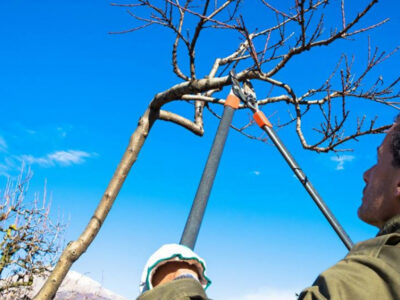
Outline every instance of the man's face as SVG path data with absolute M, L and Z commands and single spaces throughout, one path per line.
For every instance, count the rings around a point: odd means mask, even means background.
M 391 143 L 393 130 L 393 126 L 392 126 L 378 150 L 377 159 L 377 163 L 364 173 L 363 178 L 366 184 L 363 193 L 362 203 L 358 210 L 358 215 L 360 219 L 369 224 L 382 228 L 386 221 L 392 217 L 400 213 L 400 168 L 395 168 L 392 164 L 393 156 L 391 148 Z

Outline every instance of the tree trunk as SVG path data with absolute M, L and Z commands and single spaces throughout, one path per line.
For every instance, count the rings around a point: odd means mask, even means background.
M 98 206 L 88 224 L 78 240 L 69 243 L 60 257 L 54 269 L 45 283 L 34 299 L 37 300 L 46 300 L 53 299 L 58 289 L 72 265 L 87 249 L 97 235 L 115 200 L 132 166 L 135 162 L 152 126 L 159 115 L 159 111 L 154 109 L 148 108 L 139 121 L 138 126 L 132 135 L 128 146 Z

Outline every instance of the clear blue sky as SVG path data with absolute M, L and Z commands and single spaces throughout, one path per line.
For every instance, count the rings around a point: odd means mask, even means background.
M 0 34 L 2 42 L 0 49 L 0 94 L 2 113 L 0 121 L 0 180 L 3 184 L 7 177 L 17 175 L 22 159 L 31 164 L 34 174 L 30 189 L 31 194 L 42 191 L 45 179 L 53 200 L 52 212 L 70 217 L 66 241 L 76 239 L 90 218 L 120 159 L 139 118 L 154 94 L 180 82 L 172 73 L 170 62 L 170 35 L 156 27 L 126 35 L 109 35 L 108 32 L 130 28 L 132 21 L 123 9 L 110 6 L 108 1 L 9 1 L 0 3 Z M 206 259 L 213 284 L 209 289 L 209 297 L 217 299 L 250 299 L 250 293 L 273 295 L 291 294 L 312 283 L 317 274 L 345 255 L 346 250 L 273 146 L 247 139 L 231 130 L 195 250 Z M 137 295 L 140 274 L 148 256 L 162 244 L 179 241 L 218 122 L 205 112 L 205 136 L 200 138 L 175 125 L 160 121 L 154 127 L 119 195 L 98 237 L 72 269 L 88 275 L 113 291 L 132 299 Z M 362 223 L 356 216 L 363 186 L 362 173 L 376 161 L 375 151 L 382 139 L 382 135 L 360 138 L 360 142 L 347 144 L 355 150 L 340 157 L 345 163 L 341 168 L 333 154 L 317 154 L 302 150 L 292 127 L 280 131 L 281 136 L 315 186 L 354 241 L 360 241 L 376 234 L 376 229 Z M 365 33 L 357 41 L 341 42 L 330 49 L 312 51 L 288 66 L 288 70 L 279 75 L 300 91 L 323 81 L 325 73 L 334 67 L 336 61 L 331 59 L 344 51 L 357 55 L 356 65 L 365 64 L 367 37 Z M 370 24 L 390 16 L 392 21 L 370 33 L 373 44 L 389 51 L 396 47 L 400 33 L 399 4 L 392 1 L 381 1 L 363 24 Z M 204 37 L 198 50 L 202 73 L 217 53 L 226 54 L 228 38 L 212 35 Z M 352 109 L 366 114 L 369 119 L 379 115 L 379 124 L 390 122 L 396 114 L 395 110 L 354 101 Z M 395 55 L 389 62 L 375 70 L 388 81 L 398 75 L 399 55 Z M 259 22 L 264 13 L 247 3 L 246 14 Z M 188 116 L 193 115 L 189 105 L 180 103 L 171 107 Z M 352 1 L 348 8 L 350 14 L 363 5 L 361 1 Z M 268 92 L 257 85 L 257 93 L 262 96 Z M 287 117 L 286 110 L 282 109 L 275 116 Z M 247 117 L 244 112 L 234 117 L 238 120 Z M 311 119 L 305 126 L 317 126 Z M 335 14 L 328 14 L 328 18 L 335 20 Z

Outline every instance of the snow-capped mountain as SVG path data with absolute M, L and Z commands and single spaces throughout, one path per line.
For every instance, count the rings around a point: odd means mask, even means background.
M 59 289 L 54 299 L 57 300 L 127 300 L 127 299 L 102 287 L 100 283 L 84 275 L 74 271 L 70 271 L 67 275 Z M 40 289 L 45 282 L 45 278 L 38 277 L 33 280 L 33 285 L 30 290 L 25 293 L 29 298 L 33 298 Z M 10 295 L 3 298 L 0 299 L 11 300 L 15 300 L 16 295 Z

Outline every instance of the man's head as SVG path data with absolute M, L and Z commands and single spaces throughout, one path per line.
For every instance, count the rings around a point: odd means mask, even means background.
M 372 225 L 382 228 L 386 221 L 392 217 L 400 213 L 400 114 L 394 124 L 387 133 L 382 143 L 377 150 L 377 163 L 365 172 L 363 176 L 366 185 L 363 191 L 362 203 L 358 210 L 358 215 L 360 219 Z

